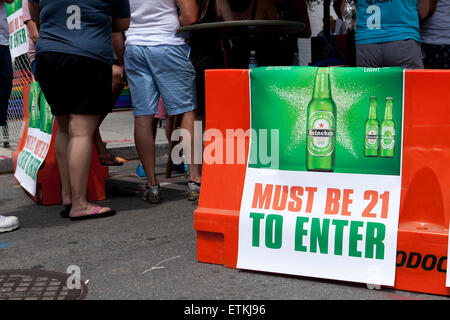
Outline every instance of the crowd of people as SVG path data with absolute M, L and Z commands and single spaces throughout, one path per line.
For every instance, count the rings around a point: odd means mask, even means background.
M 396 66 L 413 69 L 433 68 L 440 69 L 449 69 L 450 41 L 449 35 L 450 27 L 450 0 L 417 0 L 383 1 L 377 2 L 365 0 L 354 0 L 356 4 L 356 67 L 389 67 Z M 334 0 L 334 8 L 337 15 L 342 19 L 347 0 Z
M 29 57 L 34 77 L 38 81 L 56 119 L 57 131 L 55 146 L 62 188 L 63 216 L 76 220 L 106 217 L 116 214 L 114 209 L 87 202 L 87 183 L 92 151 L 92 140 L 103 165 L 120 165 L 116 158 L 108 152 L 101 138 L 99 127 L 112 108 L 125 84 L 128 83 L 133 104 L 135 144 L 147 181 L 144 199 L 152 203 L 161 202 L 161 189 L 155 171 L 155 119 L 163 107 L 168 117 L 178 116 L 182 129 L 194 137 L 194 120 L 203 120 L 205 112 L 204 70 L 212 68 L 248 67 L 248 46 L 238 40 L 229 48 L 229 42 L 218 39 L 205 39 L 194 35 L 187 41 L 175 35 L 179 27 L 196 23 L 241 20 L 279 19 L 301 21 L 306 27 L 302 37 L 310 38 L 311 31 L 306 0 L 94 0 L 23 0 L 24 18 L 27 27 L 30 46 Z M 403 0 L 374 2 L 365 0 L 354 1 L 356 10 L 356 66 L 361 67 L 448 68 L 450 45 L 450 0 Z M 11 3 L 15 0 L 0 0 L 0 127 L 6 123 L 8 101 L 12 85 L 12 71 L 5 3 Z M 298 65 L 298 50 L 297 37 L 260 38 L 258 50 L 259 65 Z M 201 164 L 195 163 L 194 152 L 189 152 L 189 165 L 188 200 L 196 200 L 200 196 Z M 18 218 L 0 216 L 0 232 L 11 231 L 19 226 Z M 334 8 L 338 17 L 342 19 L 348 0 L 334 0 Z M 183 147 L 193 149 L 194 140 L 182 141 Z

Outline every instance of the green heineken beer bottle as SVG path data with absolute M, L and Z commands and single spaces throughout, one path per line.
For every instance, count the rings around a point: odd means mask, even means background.
M 331 68 L 319 68 L 317 72 L 314 88 L 313 97 L 307 108 L 307 170 L 314 171 L 334 171 L 335 146 L 336 118 L 336 106 L 332 98 L 330 76 Z
M 54 117 L 51 112 L 50 106 L 47 101 L 43 93 L 41 91 L 40 100 L 40 130 L 49 134 L 52 134 L 53 126 L 53 121 Z
M 386 98 L 386 103 L 384 119 L 381 126 L 381 148 L 380 153 L 381 157 L 394 157 L 395 145 L 395 124 L 393 118 L 393 98 Z
M 39 96 L 39 87 L 37 83 L 38 82 L 31 83 L 30 92 L 29 110 L 30 116 L 30 125 L 28 125 L 32 128 L 39 128 L 39 106 L 38 108 L 39 100 L 38 102 Z
M 370 104 L 368 118 L 366 121 L 365 130 L 365 149 L 364 153 L 366 157 L 378 157 L 379 141 L 379 123 L 377 117 L 377 97 L 370 97 Z

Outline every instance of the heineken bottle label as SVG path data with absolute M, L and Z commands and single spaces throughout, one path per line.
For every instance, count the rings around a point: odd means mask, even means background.
M 366 130 L 365 144 L 367 149 L 373 150 L 377 150 L 378 148 L 379 129 L 378 128 L 377 126 L 368 126 Z
M 44 97 L 41 101 L 41 131 L 51 134 L 52 133 L 54 116 L 52 115 L 50 106 Z
M 38 93 L 34 90 L 32 90 L 32 94 L 30 97 L 31 101 L 30 116 L 30 127 L 35 128 L 37 128 L 39 119 L 38 116 Z
M 390 126 L 387 126 L 382 128 L 381 137 L 381 147 L 384 149 L 394 149 L 395 143 L 395 131 L 394 127 Z
M 308 150 L 311 155 L 322 157 L 331 155 L 334 151 L 335 145 L 334 141 L 335 135 L 335 125 L 334 116 L 332 113 L 325 111 L 318 111 L 310 114 L 308 121 Z

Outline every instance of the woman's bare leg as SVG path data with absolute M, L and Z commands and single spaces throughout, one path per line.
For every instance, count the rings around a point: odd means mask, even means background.
M 96 206 L 87 201 L 87 186 L 92 154 L 92 145 L 94 133 L 97 127 L 101 115 L 79 115 L 71 114 L 69 122 L 69 141 L 67 153 L 68 157 L 68 166 L 69 170 L 72 195 L 72 209 L 69 216 L 73 217 L 87 215 Z M 99 213 L 110 211 L 110 208 L 103 208 Z
M 60 175 L 62 200 L 63 205 L 68 205 L 72 203 L 71 188 L 70 180 L 67 154 L 69 142 L 69 115 L 62 116 L 57 116 L 55 117 L 57 124 L 57 131 L 55 139 L 55 149 L 57 161 Z
M 149 115 L 147 116 L 135 116 L 134 119 L 135 124 L 134 129 L 135 142 L 137 151 L 144 170 L 146 174 L 147 178 L 147 185 L 149 186 L 158 184 L 155 172 L 155 138 L 153 134 L 153 115 Z
M 195 163 L 195 150 L 194 145 L 195 147 L 194 126 L 194 121 L 196 116 L 195 111 L 190 111 L 182 114 L 181 128 L 187 130 L 190 134 L 191 139 L 190 144 L 185 146 L 186 148 L 190 148 L 190 156 L 191 154 L 190 164 L 188 164 L 189 168 L 190 180 L 200 184 L 201 180 L 201 164 Z
M 100 118 L 94 135 L 94 141 L 99 158 L 102 159 L 113 162 L 115 157 L 106 149 L 106 144 L 102 139 L 99 128 L 104 119 L 106 118 L 107 114 L 103 114 Z M 117 65 L 113 65 L 112 70 L 113 75 L 112 80 L 112 105 L 114 106 L 119 98 L 122 91 L 124 87 L 123 78 L 123 69 Z

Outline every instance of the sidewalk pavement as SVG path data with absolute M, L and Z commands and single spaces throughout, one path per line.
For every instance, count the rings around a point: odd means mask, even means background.
M 134 127 L 133 114 L 131 110 L 127 110 L 123 111 L 114 111 L 107 116 L 101 125 L 100 130 L 103 141 L 107 143 L 107 148 L 115 155 L 127 160 L 136 160 L 138 157 L 134 142 Z M 17 149 L 17 143 L 13 142 L 10 142 L 10 146 L 6 148 L 0 145 L 0 174 L 9 173 L 13 173 L 12 153 Z M 158 127 L 156 138 L 156 153 L 168 152 L 168 144 L 163 127 Z

